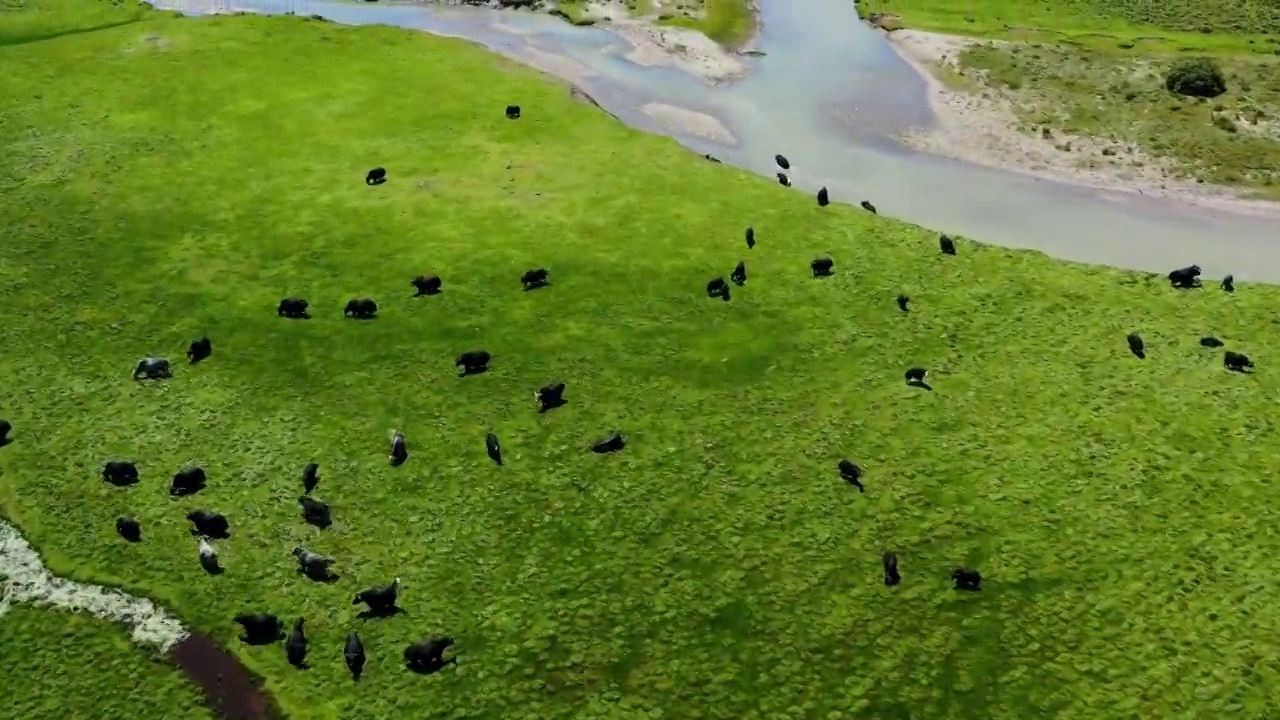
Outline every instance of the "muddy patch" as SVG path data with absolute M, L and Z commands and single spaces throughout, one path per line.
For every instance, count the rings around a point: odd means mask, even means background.
M 274 701 L 262 688 L 261 680 L 250 671 L 232 654 L 207 635 L 192 633 L 171 648 L 168 657 L 203 693 L 208 707 L 222 720 L 284 720 L 284 715 Z

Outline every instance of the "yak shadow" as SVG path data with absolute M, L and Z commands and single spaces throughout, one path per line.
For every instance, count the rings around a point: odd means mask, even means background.
M 1145 359 L 1146 355 L 1144 350 L 1131 350 L 1132 354 L 1136 357 L 1140 359 Z
M 4 447 L 13 443 L 15 439 L 8 437 L 0 438 L 0 448 Z
M 568 404 L 566 399 L 560 398 L 552 401 L 548 401 L 540 407 L 539 414 L 545 413 L 550 410 L 562 407 Z
M 333 523 L 331 518 L 308 518 L 304 517 L 304 523 L 320 529 L 325 530 L 331 527 Z
M 285 635 L 283 631 L 279 631 L 275 636 L 268 636 L 264 635 L 258 636 L 252 636 L 245 634 L 239 637 L 240 641 L 251 646 L 264 646 L 273 644 L 283 639 Z
M 130 479 L 104 478 L 105 482 L 116 487 L 128 487 L 138 483 L 140 479 Z M 5 439 L 0 441 L 0 447 L 3 447 L 13 441 L 10 439 Z
M 405 457 L 391 457 L 390 463 L 392 467 L 398 467 L 402 465 L 407 461 L 408 457 L 404 456 Z
M 465 377 L 473 375 L 480 375 L 488 372 L 489 368 L 486 364 L 486 366 L 476 367 L 469 368 L 465 367 L 458 377 Z
M 306 573 L 305 571 L 300 570 L 297 572 L 312 581 L 325 584 L 333 584 L 338 582 L 341 576 L 335 573 L 331 573 L 321 576 L 314 576 Z
M 1230 372 L 1248 375 L 1253 373 L 1252 369 L 1247 367 L 1229 367 L 1229 366 L 1225 368 Z
M 217 576 L 221 575 L 225 573 L 225 569 L 220 565 L 216 565 L 214 566 L 205 568 L 206 573 L 210 575 Z
M 441 294 L 442 290 L 443 289 L 437 288 L 424 291 L 416 291 L 413 297 L 432 296 Z
M 831 277 L 835 274 L 831 268 L 826 270 L 813 270 L 813 278 L 824 278 Z
M 439 662 L 423 664 L 411 663 L 405 663 L 406 668 L 412 672 L 422 675 L 430 675 L 440 671 L 445 667 L 451 664 L 456 664 L 457 658 L 450 658 Z
M 916 387 L 928 391 L 932 391 L 933 389 L 927 382 L 923 381 L 909 381 L 907 384 L 912 387 Z
M 550 285 L 549 281 L 544 280 L 527 284 L 523 288 L 525 292 L 527 292 L 539 289 L 546 287 Z
M 190 535 L 199 537 L 200 536 L 206 537 L 211 539 L 224 540 L 229 539 L 231 535 L 228 529 L 215 534 L 209 533 L 203 533 L 195 529 L 190 529 Z
M 370 609 L 361 612 L 357 614 L 357 618 L 361 620 L 378 619 L 384 619 L 398 616 L 402 614 L 408 614 L 403 609 L 397 606 L 392 606 L 388 608 Z
M 383 176 L 375 179 L 373 178 L 366 178 L 366 185 L 372 187 L 381 185 L 387 182 L 387 176 Z

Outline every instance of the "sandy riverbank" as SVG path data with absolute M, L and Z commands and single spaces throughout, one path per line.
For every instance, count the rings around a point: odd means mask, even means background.
M 617 34 L 631 44 L 633 50 L 625 57 L 636 64 L 648 66 L 673 66 L 713 84 L 728 82 L 741 78 L 747 73 L 747 66 L 739 52 L 731 52 L 698 31 L 677 27 L 657 25 L 655 16 L 632 16 L 625 4 L 617 0 L 591 2 L 586 7 L 585 16 L 594 21 L 596 25 Z M 752 11 L 757 19 L 757 34 L 759 29 L 759 12 L 753 0 Z M 752 39 L 741 52 L 748 51 Z
M 947 86 L 938 75 L 958 70 L 958 56 L 969 45 L 981 40 L 906 29 L 881 31 L 895 51 L 927 80 L 930 107 L 937 118 L 934 127 L 909 131 L 898 138 L 906 145 L 919 151 L 1052 180 L 1109 190 L 1173 198 L 1199 205 L 1243 213 L 1280 216 L 1280 204 L 1242 198 L 1230 189 L 1175 178 L 1169 162 L 1143 155 L 1140 150 L 1107 141 L 1058 133 L 1049 138 L 1030 135 L 1020 130 L 1011 95 L 988 87 L 972 92 Z

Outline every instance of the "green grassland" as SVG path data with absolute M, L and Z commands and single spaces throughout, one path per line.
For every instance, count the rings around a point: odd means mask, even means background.
M 1025 0 L 924 3 L 913 0 L 865 0 L 859 6 L 864 18 L 872 13 L 890 13 L 899 16 L 889 24 L 1007 41 L 973 46 L 958 58 L 965 76 L 1009 95 L 1029 132 L 1059 131 L 1112 140 L 1117 146 L 1141 148 L 1147 157 L 1127 161 L 1142 163 L 1153 157 L 1172 159 L 1175 175 L 1238 188 L 1265 197 L 1280 197 L 1280 26 L 1280 2 L 1225 0 L 1213 3 L 1066 2 L 1050 4 Z M 1228 93 L 1208 101 L 1174 96 L 1165 90 L 1164 75 L 1179 54 L 1212 54 L 1227 76 Z
M 1260 717 L 1272 701 L 1280 627 L 1275 492 L 1276 288 L 1242 284 L 1236 293 L 1172 291 L 1162 279 L 962 241 L 956 258 L 939 255 L 935 233 L 800 194 L 622 126 L 547 79 L 467 43 L 382 27 L 351 28 L 299 18 L 225 17 L 186 19 L 155 13 L 136 23 L 0 47 L 0 289 L 0 412 L 14 423 L 16 442 L 0 451 L 0 508 L 37 544 L 53 571 L 151 596 L 238 652 L 294 718 L 693 719 Z M 250 609 L 308 618 L 313 669 L 292 670 L 279 647 L 243 647 L 229 618 Z M 227 513 L 234 537 L 218 544 L 226 575 L 203 575 L 183 515 L 195 507 Z M 214 357 L 159 384 L 127 379 L 138 356 L 180 354 L 203 331 L 214 340 Z M 459 665 L 425 678 L 399 667 L 404 643 L 441 632 L 456 637 Z M 316 531 L 298 518 L 299 469 L 310 460 L 322 466 L 317 496 L 334 506 L 335 527 Z M 404 616 L 359 621 L 353 592 L 400 575 Z M 338 584 L 301 580 L 288 551 L 298 543 L 337 557 Z M 1258 373 L 1236 376 L 1196 340 L 1209 332 L 1258 361 Z M 191 462 L 209 471 L 209 488 L 183 501 L 166 497 L 169 476 Z M 745 258 L 751 280 L 726 303 L 704 297 L 704 285 Z M 371 657 L 361 684 L 347 679 L 339 648 L 358 627 Z M 115 457 L 137 461 L 143 482 L 121 490 L 99 480 L 100 464 Z M 530 394 L 553 378 L 567 381 L 569 405 L 539 416 Z M 488 374 L 457 378 L 451 360 L 472 347 L 494 354 Z M 104 661 L 81 679 L 96 687 L 137 681 L 128 666 Z M 382 305 L 376 322 L 343 321 L 342 304 L 364 294 Z M 131 546 L 114 538 L 113 519 L 126 512 L 141 518 L 146 542 Z M 947 575 L 961 563 L 982 569 L 982 593 L 952 591 Z M 310 299 L 314 320 L 281 321 L 273 309 L 288 294 Z M 408 279 L 431 271 L 445 278 L 443 295 L 411 300 Z M 621 454 L 597 457 L 586 445 L 614 427 L 630 438 Z M 406 432 L 413 457 L 400 469 L 386 463 L 390 429 Z M 865 466 L 865 495 L 836 477 L 841 456 Z M 552 287 L 522 293 L 518 276 L 536 265 L 551 269 Z M 904 386 L 902 372 L 917 363 L 932 369 L 932 393 Z M 879 554 L 897 551 L 904 583 L 884 587 Z M 836 259 L 835 277 L 812 280 L 807 263 L 823 253 Z M 485 431 L 502 437 L 506 466 L 484 458 Z M 1136 329 L 1148 340 L 1146 361 L 1129 356 L 1123 336 Z M 75 709 L 47 684 L 27 702 Z M 365 170 L 386 165 L 388 184 L 366 188 Z M 748 252 L 741 235 L 752 223 L 760 245 Z M 893 306 L 899 291 L 914 298 L 911 314 Z M 502 117 L 510 102 L 522 104 L 523 120 Z
M 133 645 L 127 633 L 117 626 L 73 613 L 49 608 L 20 605 L 8 608 L 0 617 L 0 688 L 0 717 L 27 720 L 67 720 L 71 718 L 95 718 L 112 719 L 169 717 L 196 720 L 213 717 L 202 702 L 199 691 L 184 679 L 175 667 L 148 655 L 148 651 Z

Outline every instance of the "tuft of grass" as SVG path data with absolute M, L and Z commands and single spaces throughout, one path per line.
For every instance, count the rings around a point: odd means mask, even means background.
M 0 283 L 6 344 L 0 359 L 0 412 L 14 423 L 15 443 L 0 450 L 0 505 L 59 573 L 152 596 L 227 645 L 263 676 L 291 718 L 521 718 L 982 717 L 1238 715 L 1260 714 L 1271 703 L 1280 599 L 1280 540 L 1270 530 L 1280 458 L 1272 451 L 1278 288 L 1240 283 L 1236 293 L 1173 291 L 1163 279 L 963 241 L 955 258 L 939 255 L 934 233 L 839 204 L 830 206 L 620 125 L 538 74 L 463 42 L 398 30 L 249 16 L 194 19 L 155 15 L 129 25 L 0 48 Z M 239 645 L 231 617 L 257 611 L 307 618 L 312 670 L 290 669 L 281 648 Z M 233 537 L 217 543 L 225 575 L 201 572 L 184 514 L 198 507 L 227 514 Z M 179 361 L 188 342 L 208 332 L 214 357 L 156 384 L 128 380 L 137 357 L 158 353 Z M 457 639 L 458 665 L 424 678 L 400 667 L 404 644 L 445 632 Z M 299 519 L 300 469 L 314 460 L 336 525 L 319 531 Z M 360 621 L 352 594 L 400 575 L 403 616 Z M 337 584 L 302 580 L 288 551 L 299 544 L 336 557 Z M 1210 332 L 1256 360 L 1258 372 L 1236 376 L 1196 340 Z M 166 496 L 170 475 L 188 463 L 205 467 L 210 487 L 181 501 Z M 745 259 L 750 279 L 728 303 L 704 297 L 705 283 Z M 354 628 L 362 633 L 370 661 L 359 685 L 346 678 L 341 639 Z M 115 458 L 137 461 L 143 479 L 128 489 L 102 483 L 100 465 Z M 554 379 L 566 381 L 568 406 L 537 415 L 530 394 Z M 26 701 L 81 717 L 56 687 L 21 683 Z M 457 378 L 453 357 L 476 347 L 494 354 L 488 374 Z M 342 304 L 359 295 L 377 299 L 382 317 L 366 323 L 341 318 Z M 957 564 L 980 568 L 985 589 L 961 596 L 947 578 Z M 282 321 L 273 309 L 288 294 L 311 300 L 314 320 Z M 442 295 L 411 299 L 408 281 L 422 272 L 442 275 Z M 595 456 L 587 444 L 616 428 L 630 441 L 619 455 Z M 391 429 L 406 432 L 412 457 L 399 469 L 386 463 Z M 130 546 L 114 536 L 115 517 L 137 515 L 146 541 Z M 836 476 L 842 456 L 865 467 L 863 495 Z M 915 364 L 931 369 L 932 393 L 905 386 L 902 372 Z M 898 553 L 903 585 L 882 585 L 880 554 Z M 136 673 L 104 662 L 93 682 L 138 683 Z M 522 271 L 548 267 L 552 286 L 522 293 Z M 1147 340 L 1146 361 L 1129 356 L 1123 337 L 1136 330 Z M 484 457 L 488 430 L 503 441 L 503 468 Z M 834 257 L 835 276 L 813 280 L 809 260 Z M 388 168 L 387 185 L 363 185 L 371 166 Z M 509 102 L 522 104 L 522 120 L 502 117 Z M 893 306 L 898 292 L 912 297 L 910 314 Z
M 65 720 L 69 718 L 173 718 L 210 719 L 214 716 L 203 703 L 199 690 L 187 681 L 178 669 L 132 644 L 126 632 L 119 627 L 78 614 L 50 608 L 19 605 L 8 608 L 0 616 L 0 658 L 5 663 L 0 673 L 6 691 L 0 694 L 0 717 L 28 720 Z

